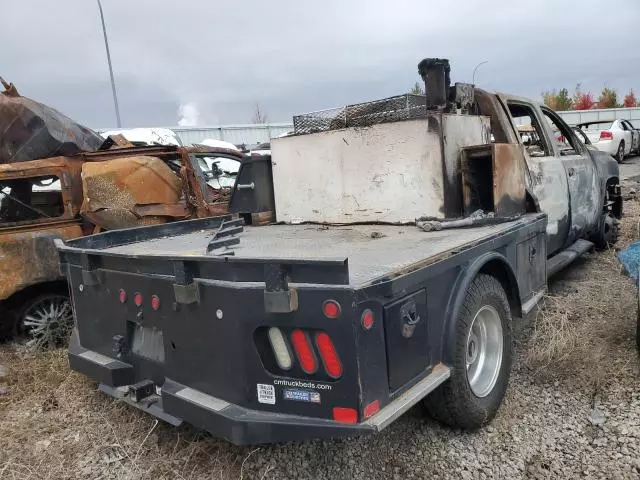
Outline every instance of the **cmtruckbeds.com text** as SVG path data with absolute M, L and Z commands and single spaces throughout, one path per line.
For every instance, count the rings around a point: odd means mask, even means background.
M 278 385 L 290 387 L 308 388 L 324 390 L 331 390 L 332 386 L 330 385 L 311 382 L 305 382 L 293 380 L 283 380 L 277 379 L 273 381 L 273 385 Z

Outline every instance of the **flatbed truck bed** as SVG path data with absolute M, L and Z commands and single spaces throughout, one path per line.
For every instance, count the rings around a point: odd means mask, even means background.
M 430 264 L 493 237 L 498 237 L 515 231 L 529 220 L 524 218 L 519 221 L 462 229 L 454 229 L 426 232 L 413 225 L 349 225 L 333 226 L 316 224 L 247 226 L 239 237 L 240 243 L 231 247 L 232 256 L 228 261 L 265 260 L 288 260 L 322 262 L 348 262 L 349 286 L 360 288 Z M 142 255 L 151 257 L 184 256 L 204 256 L 213 235 L 212 231 L 199 230 L 149 240 L 104 248 L 101 252 L 123 255 Z
M 231 217 L 218 217 L 109 232 L 57 244 L 70 283 L 77 322 L 68 353 L 71 367 L 98 382 L 102 391 L 178 426 L 184 420 L 239 445 L 355 435 L 379 431 L 446 382 L 456 367 L 457 328 L 470 291 L 478 290 L 478 279 L 502 292 L 486 298 L 505 310 L 506 322 L 532 308 L 546 286 L 545 214 L 527 214 L 515 221 L 481 227 L 425 232 L 412 225 L 273 225 L 241 228 Z M 510 364 L 510 326 L 505 323 L 507 344 L 500 347 L 509 353 L 504 362 Z M 486 409 L 483 422 L 496 413 Z

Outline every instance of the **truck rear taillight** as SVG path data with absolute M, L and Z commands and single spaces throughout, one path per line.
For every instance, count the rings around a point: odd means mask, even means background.
M 276 362 L 281 369 L 287 371 L 292 368 L 293 362 L 290 352 L 283 334 L 279 328 L 273 327 L 268 330 L 268 337 L 275 356 Z
M 120 289 L 119 292 L 119 300 L 122 304 L 126 303 L 127 299 L 127 294 L 125 290 L 124 289 Z
M 266 369 L 275 375 L 284 374 L 294 377 L 301 377 L 312 376 L 319 380 L 329 381 L 341 378 L 344 372 L 344 366 L 333 341 L 328 332 L 318 330 L 284 327 L 264 327 L 257 330 L 255 336 L 256 346 Z
M 312 347 L 308 337 L 307 333 L 300 329 L 296 329 L 291 334 L 291 338 L 297 358 L 303 371 L 308 374 L 314 374 L 318 368 L 318 364 Z
M 604 130 L 600 132 L 600 140 L 612 140 L 613 138 L 613 133 L 610 131 Z
M 328 334 L 324 332 L 320 332 L 316 334 L 316 344 L 318 348 L 323 365 L 327 374 L 334 379 L 341 377 L 343 372 L 343 368 L 332 341 Z

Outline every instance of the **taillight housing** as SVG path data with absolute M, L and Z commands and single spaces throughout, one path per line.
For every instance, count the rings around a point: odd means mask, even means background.
M 283 326 L 275 327 L 259 327 L 254 334 L 254 339 L 256 347 L 266 370 L 275 375 L 284 375 L 299 378 L 305 378 L 311 376 L 320 381 L 336 381 L 343 377 L 345 368 L 333 338 L 329 332 L 322 330 Z
M 603 140 L 612 140 L 613 138 L 613 134 L 612 132 L 607 130 L 604 130 L 600 132 L 600 139 Z
M 122 304 L 126 303 L 127 299 L 127 294 L 125 290 L 124 289 L 120 289 L 119 292 L 119 300 Z

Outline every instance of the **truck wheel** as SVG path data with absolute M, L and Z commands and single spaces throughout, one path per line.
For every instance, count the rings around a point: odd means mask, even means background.
M 618 148 L 615 158 L 618 163 L 622 163 L 622 162 L 624 158 L 624 141 L 621 141 Z
M 489 422 L 495 415 L 506 392 L 512 361 L 511 313 L 507 296 L 500 282 L 492 276 L 479 274 L 468 288 L 456 329 L 456 339 L 451 376 L 449 380 L 425 398 L 425 404 L 430 415 L 435 419 L 450 426 L 467 429 L 476 429 Z
M 614 245 L 619 240 L 620 226 L 620 221 L 608 212 L 604 214 L 602 214 L 599 222 L 597 234 L 592 237 L 592 240 L 598 250 L 604 250 Z
M 19 319 L 21 330 L 28 337 L 27 346 L 36 349 L 44 349 L 65 345 L 73 328 L 73 312 L 68 296 L 55 293 L 48 293 L 31 298 L 25 302 L 19 312 Z

